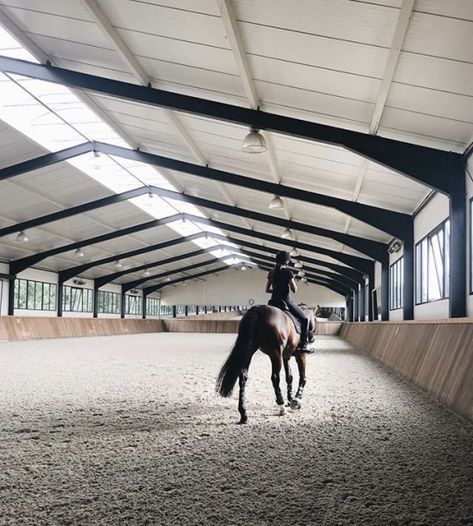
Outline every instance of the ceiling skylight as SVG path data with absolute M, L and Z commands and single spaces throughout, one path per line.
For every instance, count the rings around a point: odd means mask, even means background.
M 124 147 L 131 147 L 112 128 L 91 110 L 68 87 L 15 75 L 0 73 L 0 119 L 19 131 L 49 151 L 56 151 L 92 140 L 105 142 Z M 106 155 L 91 153 L 65 161 L 114 192 L 119 193 L 143 186 L 151 185 L 175 191 L 178 191 L 159 170 L 146 164 Z M 162 218 L 180 212 L 201 217 L 206 217 L 199 209 L 189 203 L 167 199 L 154 195 L 142 195 L 129 201 L 154 218 Z M 203 231 L 210 232 L 208 237 L 192 241 L 203 249 L 223 243 L 211 238 L 211 233 L 225 235 L 217 228 L 185 220 L 166 225 L 185 237 Z M 0 26 L 0 54 L 14 58 L 18 58 L 34 62 L 38 61 Z M 217 250 L 210 253 L 230 266 L 241 261 L 234 257 L 227 259 L 230 253 L 226 250 Z

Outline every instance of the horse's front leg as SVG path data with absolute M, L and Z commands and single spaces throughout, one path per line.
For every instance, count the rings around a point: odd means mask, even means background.
M 292 393 L 293 381 L 293 377 L 289 361 L 289 358 L 283 358 L 284 367 L 285 371 L 287 387 L 287 396 L 289 404 L 291 402 L 293 398 Z
M 300 409 L 301 406 L 300 401 L 302 397 L 306 382 L 306 376 L 305 372 L 306 368 L 306 353 L 298 353 L 296 356 L 296 361 L 298 366 L 299 376 L 299 383 L 298 388 L 295 399 L 291 403 L 291 409 Z
M 271 358 L 272 370 L 271 379 L 275 393 L 276 398 L 276 402 L 279 408 L 278 411 L 279 415 L 285 414 L 284 401 L 280 386 L 280 374 L 282 363 L 281 354 L 278 353 Z

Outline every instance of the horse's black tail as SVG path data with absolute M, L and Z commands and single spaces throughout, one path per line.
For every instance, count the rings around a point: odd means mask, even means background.
M 223 366 L 218 376 L 216 387 L 216 391 L 223 397 L 229 397 L 242 370 L 245 360 L 255 344 L 256 325 L 258 316 L 256 307 L 252 307 L 243 317 L 239 326 L 238 336 L 230 354 Z

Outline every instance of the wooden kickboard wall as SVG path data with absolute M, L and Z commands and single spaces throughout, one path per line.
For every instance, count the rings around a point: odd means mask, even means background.
M 393 370 L 401 374 L 429 392 L 441 402 L 461 414 L 473 420 L 473 319 L 456 319 L 436 322 L 389 322 L 345 323 L 341 330 L 340 336 L 358 349 L 369 354 Z

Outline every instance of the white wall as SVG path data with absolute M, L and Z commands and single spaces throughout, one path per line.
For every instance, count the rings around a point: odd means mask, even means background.
M 258 270 L 249 270 L 245 272 L 229 270 L 212 277 L 205 281 L 194 281 L 185 286 L 167 287 L 163 289 L 161 297 L 163 305 L 181 304 L 218 305 L 248 305 L 249 299 L 253 299 L 256 304 L 266 304 L 270 296 L 265 293 L 266 274 Z M 303 302 L 313 306 L 318 305 L 329 307 L 345 307 L 345 298 L 321 286 L 310 284 L 298 284 L 298 291 L 295 295 L 296 301 Z
M 416 244 L 449 216 L 449 198 L 442 194 L 437 193 L 432 199 L 419 213 L 414 220 L 414 239 Z M 414 306 L 414 315 L 415 319 L 440 319 L 449 317 L 449 300 L 445 299 Z
M 0 279 L 0 315 L 7 315 L 8 311 L 8 290 L 9 284 L 8 280 Z M 9 264 L 0 262 L 0 272 L 5 274 L 9 274 Z

